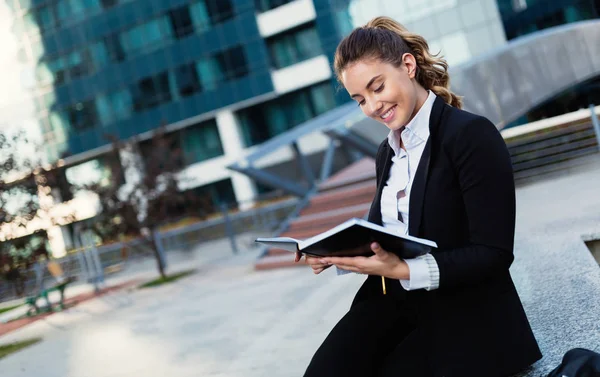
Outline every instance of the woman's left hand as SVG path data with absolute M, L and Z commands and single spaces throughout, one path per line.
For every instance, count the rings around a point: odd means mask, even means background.
M 407 263 L 395 254 L 385 250 L 377 243 L 371 243 L 371 250 L 376 254 L 370 257 L 326 257 L 320 258 L 320 262 L 331 264 L 341 269 L 363 274 L 383 276 L 389 278 L 406 280 L 410 280 L 410 272 Z

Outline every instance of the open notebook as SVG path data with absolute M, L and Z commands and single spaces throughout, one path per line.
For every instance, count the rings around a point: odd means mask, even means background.
M 403 259 L 414 258 L 428 253 L 438 246 L 435 242 L 398 233 L 383 227 L 358 218 L 352 218 L 331 229 L 305 240 L 299 240 L 287 237 L 265 238 L 257 238 L 256 242 L 293 252 L 298 251 L 305 254 L 316 256 L 369 256 L 374 255 L 370 248 L 370 244 L 375 241 L 379 243 L 383 249 L 396 254 Z

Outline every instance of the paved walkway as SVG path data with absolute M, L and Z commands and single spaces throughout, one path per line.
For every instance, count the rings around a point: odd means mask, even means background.
M 0 344 L 42 335 L 44 341 L 0 361 L 0 374 L 14 377 L 93 377 L 170 376 L 245 377 L 300 376 L 314 351 L 340 317 L 344 314 L 364 277 L 357 275 L 336 276 L 333 270 L 316 277 L 306 268 L 259 272 L 251 270 L 256 251 L 246 251 L 235 257 L 207 257 L 203 260 L 195 259 L 186 266 L 199 265 L 199 273 L 168 286 L 131 292 L 123 291 L 109 294 L 0 337 Z M 557 364 L 568 349 L 579 346 L 600 351 L 600 270 L 581 240 L 581 234 L 600 233 L 600 161 L 581 171 L 575 171 L 552 180 L 530 184 L 518 189 L 518 227 L 516 253 L 517 258 L 512 270 L 518 288 L 545 356 L 527 376 L 542 376 Z M 217 256 L 217 248 L 213 247 L 203 252 Z M 185 265 L 183 261 L 172 270 Z

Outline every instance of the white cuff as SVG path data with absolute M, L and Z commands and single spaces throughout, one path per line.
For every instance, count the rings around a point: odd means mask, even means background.
M 439 288 L 439 269 L 435 260 L 430 254 L 425 254 L 427 255 L 411 259 L 405 259 L 410 271 L 410 280 L 400 280 L 402 287 L 407 290 L 413 290 L 420 289 L 433 290 Z

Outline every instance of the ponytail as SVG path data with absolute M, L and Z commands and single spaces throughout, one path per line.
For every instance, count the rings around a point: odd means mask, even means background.
M 411 53 L 415 58 L 417 65 L 416 80 L 424 88 L 432 91 L 447 103 L 458 108 L 462 108 L 462 98 L 450 91 L 450 78 L 448 72 L 448 63 L 438 54 L 431 54 L 427 42 L 422 36 L 408 31 L 403 25 L 388 17 L 375 17 L 364 26 L 355 29 L 341 41 L 336 50 L 334 61 L 334 69 L 339 82 L 341 82 L 341 73 L 351 64 L 364 59 L 377 59 L 391 64 L 397 67 L 402 65 L 402 56 L 406 53 Z

